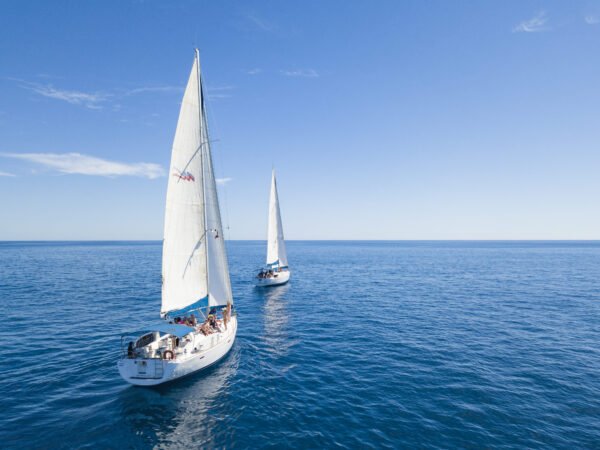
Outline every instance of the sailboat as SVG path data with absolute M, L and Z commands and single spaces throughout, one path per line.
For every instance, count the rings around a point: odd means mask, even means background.
M 269 209 L 268 234 L 266 268 L 261 270 L 257 277 L 257 286 L 273 286 L 285 284 L 289 281 L 291 274 L 288 265 L 280 211 L 275 171 L 273 170 L 272 175 L 270 196 Z
M 162 321 L 127 336 L 140 336 L 127 342 L 122 335 L 122 355 L 117 367 L 122 377 L 130 384 L 148 386 L 162 384 L 203 369 L 217 362 L 229 352 L 235 340 L 237 329 L 237 318 L 233 306 L 233 301 L 208 132 L 198 50 L 196 50 L 193 64 L 181 106 L 173 144 L 167 191 L 162 262 L 162 301 L 160 313 Z

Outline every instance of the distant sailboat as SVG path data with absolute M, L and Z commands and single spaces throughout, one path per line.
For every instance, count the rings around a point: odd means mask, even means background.
M 163 282 L 162 289 L 161 322 L 138 333 L 142 336 L 129 342 L 118 365 L 121 376 L 130 383 L 138 385 L 155 385 L 176 379 L 214 364 L 229 352 L 236 337 L 237 319 L 233 310 L 233 301 L 208 133 L 198 51 L 196 50 L 193 66 L 183 98 L 173 145 L 168 184 L 165 218 L 162 269 Z
M 275 171 L 273 169 L 270 197 L 269 210 L 268 233 L 266 268 L 261 270 L 257 277 L 257 286 L 272 286 L 284 284 L 289 281 L 291 275 L 288 264 L 280 211 Z

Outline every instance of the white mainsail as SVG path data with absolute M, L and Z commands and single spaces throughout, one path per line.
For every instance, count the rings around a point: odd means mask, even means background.
M 231 291 L 215 182 L 211 158 L 200 73 L 199 56 L 197 51 L 182 103 L 173 145 L 167 193 L 162 263 L 163 277 L 161 315 L 168 313 L 176 314 L 204 306 L 225 304 L 231 300 Z
M 270 266 L 284 268 L 288 266 L 280 211 L 276 181 L 275 175 L 275 171 L 273 170 L 270 196 L 268 230 L 267 258 L 266 263 Z

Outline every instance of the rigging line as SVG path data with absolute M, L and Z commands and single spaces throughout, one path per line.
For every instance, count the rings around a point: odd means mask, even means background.
M 216 131 L 216 135 L 220 136 L 220 127 L 213 112 L 213 108 L 209 102 L 204 101 L 204 108 L 207 118 L 211 123 L 211 128 Z M 223 194 L 223 200 L 225 212 L 224 216 L 225 228 L 229 234 L 230 228 L 230 222 L 228 202 L 228 191 L 226 183 L 221 185 L 221 191 Z M 225 168 L 224 159 L 219 148 L 217 152 L 217 158 L 218 166 L 221 168 L 220 173 L 226 174 L 227 172 Z M 205 86 L 209 84 L 206 81 L 206 76 L 204 73 L 202 77 Z M 215 140 L 215 142 L 219 142 L 221 140 Z M 207 94 L 206 98 L 208 99 L 209 95 Z
M 207 140 L 205 141 L 200 143 L 199 147 L 198 147 L 189 159 L 188 161 L 181 172 L 182 173 L 186 171 L 188 167 L 191 163 L 194 158 L 202 148 L 205 145 L 209 144 L 212 140 Z M 215 140 L 211 142 L 216 142 L 219 140 Z M 181 177 L 180 179 L 179 177 L 178 182 L 181 181 Z
M 184 278 L 188 268 L 190 265 L 196 251 L 200 248 L 202 244 L 202 240 L 206 235 L 207 229 L 203 234 L 198 240 L 193 249 L 187 262 L 182 275 L 182 278 Z

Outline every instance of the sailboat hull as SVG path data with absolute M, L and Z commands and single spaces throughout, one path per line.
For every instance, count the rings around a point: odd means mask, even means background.
M 205 342 L 205 350 L 187 355 L 178 355 L 174 360 L 166 360 L 158 358 L 123 358 L 118 363 L 119 372 L 124 380 L 134 385 L 143 386 L 154 386 L 167 383 L 210 367 L 227 355 L 234 343 L 237 331 L 237 318 L 233 315 L 227 329 L 223 332 L 201 337 Z
M 275 274 L 276 276 L 272 278 L 257 278 L 256 286 L 261 287 L 266 287 L 282 285 L 288 282 L 290 278 L 291 274 L 289 271 L 283 271 Z

